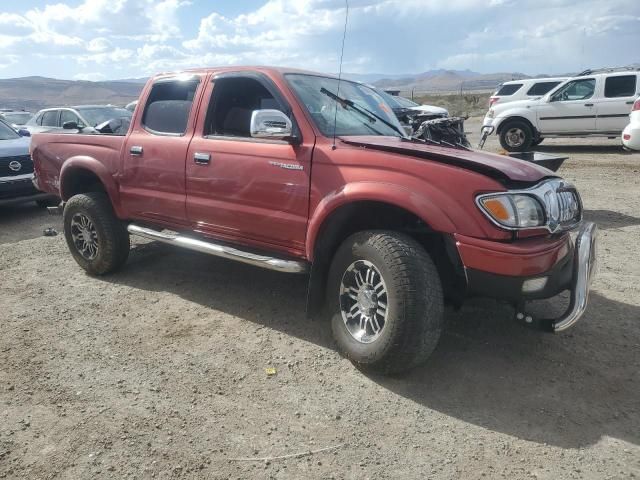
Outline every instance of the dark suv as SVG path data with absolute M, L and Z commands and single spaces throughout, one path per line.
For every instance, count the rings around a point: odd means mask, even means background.
M 33 174 L 33 164 L 29 152 L 30 138 L 22 136 L 4 121 L 0 119 L 0 206 L 4 205 L 29 201 L 36 201 L 39 205 L 46 206 L 58 203 L 56 197 L 39 191 L 35 188 L 32 182 Z

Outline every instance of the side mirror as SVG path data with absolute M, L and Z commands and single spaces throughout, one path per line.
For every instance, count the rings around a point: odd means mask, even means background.
M 78 130 L 79 128 L 77 122 L 73 121 L 67 121 L 69 122 L 64 122 L 62 127 L 66 130 Z
M 280 140 L 292 137 L 292 122 L 283 112 L 273 109 L 266 109 L 262 110 L 254 110 L 251 117 L 250 128 L 251 136 L 255 138 L 278 139 Z
M 17 132 L 20 136 L 25 137 L 30 137 L 31 135 L 30 131 L 26 129 L 20 129 Z

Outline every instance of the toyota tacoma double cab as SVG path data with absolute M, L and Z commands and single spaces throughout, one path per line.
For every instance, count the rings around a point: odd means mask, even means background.
M 133 234 L 180 247 L 308 278 L 308 316 L 329 316 L 337 348 L 360 368 L 381 373 L 399 372 L 423 363 L 434 349 L 442 332 L 444 302 L 459 306 L 465 298 L 478 295 L 509 301 L 517 308 L 515 318 L 548 331 L 562 331 L 575 323 L 585 311 L 595 257 L 596 225 L 582 222 L 582 200 L 574 187 L 550 170 L 521 160 L 406 137 L 392 110 L 380 95 L 365 85 L 305 71 L 258 67 L 198 69 L 153 77 L 146 84 L 126 135 L 83 133 L 37 133 L 31 147 L 37 188 L 62 197 L 64 232 L 73 259 L 91 275 L 105 275 L 124 265 Z M 525 308 L 528 300 L 552 297 L 570 290 L 570 305 L 558 319 L 534 319 Z

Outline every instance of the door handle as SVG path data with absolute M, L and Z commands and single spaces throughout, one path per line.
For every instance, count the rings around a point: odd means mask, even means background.
M 194 155 L 194 162 L 197 164 L 202 165 L 206 165 L 210 163 L 211 159 L 211 155 L 207 153 L 202 153 L 196 152 Z
M 131 146 L 130 151 L 130 153 L 131 155 L 140 156 L 143 154 L 143 147 L 141 146 Z
M 584 106 L 588 107 L 592 107 L 595 105 L 592 103 L 587 103 L 585 104 L 584 105 Z
M 632 100 L 630 101 L 625 102 L 627 106 L 628 105 L 633 105 L 634 103 L 634 101 Z

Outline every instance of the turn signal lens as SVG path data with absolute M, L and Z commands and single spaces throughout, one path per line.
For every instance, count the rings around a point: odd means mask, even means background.
M 503 226 L 511 228 L 531 228 L 545 225 L 545 216 L 543 206 L 535 198 L 528 195 L 516 194 L 498 194 L 479 198 L 479 204 L 486 215 L 495 222 Z
M 498 197 L 494 198 L 489 198 L 483 201 L 483 205 L 488 212 L 495 219 L 502 222 L 507 222 L 512 221 L 513 217 L 513 210 L 511 205 L 509 201 L 504 197 Z

